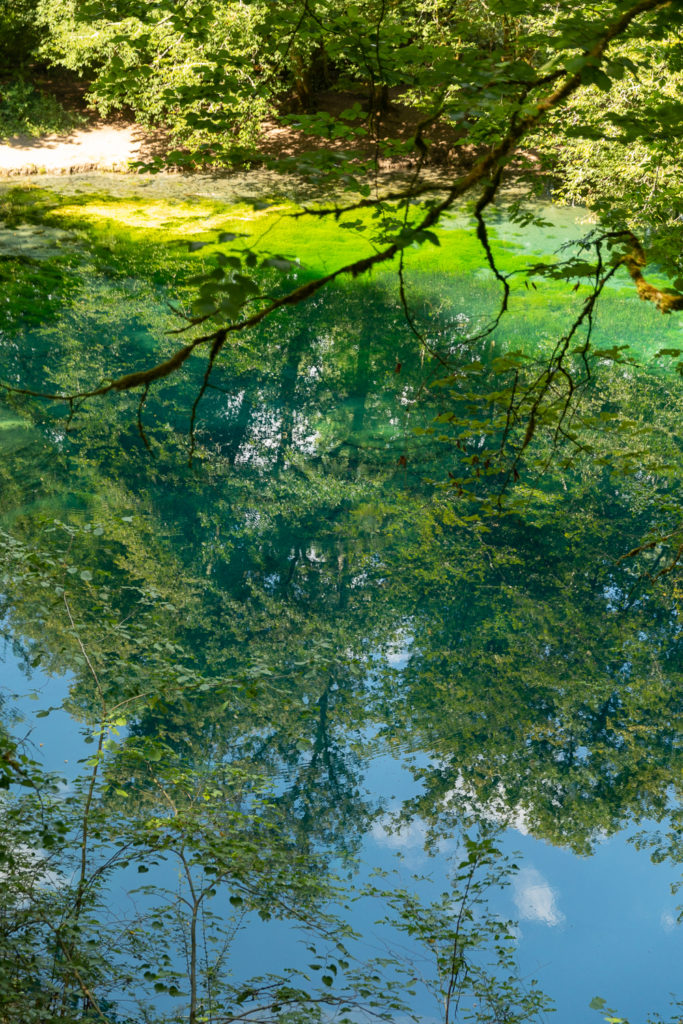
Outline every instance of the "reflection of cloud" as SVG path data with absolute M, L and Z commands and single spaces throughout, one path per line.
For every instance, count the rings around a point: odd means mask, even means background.
M 666 910 L 661 913 L 660 922 L 663 929 L 667 932 L 672 932 L 676 927 L 678 923 L 676 916 L 670 911 Z
M 536 868 L 525 868 L 520 870 L 514 880 L 514 901 L 521 917 L 528 920 L 534 920 L 549 926 L 555 926 L 564 922 L 565 918 L 557 906 L 555 892 Z
M 513 829 L 526 836 L 530 832 L 527 814 L 524 808 L 518 806 L 511 809 L 507 819 L 502 819 L 508 827 Z
M 390 831 L 389 820 L 385 818 L 375 822 L 372 827 L 371 835 L 375 842 L 391 849 L 412 849 L 418 847 L 422 850 L 424 846 L 426 835 L 425 823 L 418 819 Z
M 497 795 L 484 803 L 480 800 L 473 786 L 466 783 L 462 775 L 458 775 L 455 786 L 445 794 L 443 802 L 446 807 L 456 805 L 466 814 L 474 817 L 479 820 L 491 821 L 503 826 L 514 829 L 524 835 L 529 835 L 530 827 L 527 813 L 524 808 L 518 805 L 512 807 L 508 802 L 503 784 L 499 783 L 497 787 Z
M 389 650 L 386 655 L 386 660 L 389 665 L 395 668 L 402 668 L 406 666 L 410 658 L 410 650 L 407 648 L 397 650 Z
M 378 845 L 393 851 L 398 855 L 406 858 L 406 863 L 416 868 L 422 863 L 427 855 L 426 850 L 429 833 L 429 828 L 424 819 L 417 817 L 409 822 L 397 825 L 396 819 L 390 812 L 375 821 L 369 835 Z M 453 837 L 443 837 L 437 841 L 433 841 L 432 849 L 443 855 L 451 853 L 457 844 Z
M 29 907 L 35 890 L 60 889 L 69 886 L 69 879 L 64 875 L 47 867 L 48 855 L 45 850 L 33 848 L 25 844 L 18 844 L 12 848 L 12 854 L 15 861 L 12 871 L 0 870 L 0 885 L 6 885 L 10 879 L 15 891 L 12 901 L 19 909 Z
M 396 635 L 392 644 L 387 650 L 385 655 L 387 663 L 394 668 L 404 668 L 410 659 L 413 639 L 405 630 L 399 630 Z

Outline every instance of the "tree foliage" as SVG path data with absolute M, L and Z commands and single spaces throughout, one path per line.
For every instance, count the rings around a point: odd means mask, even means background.
M 680 791 L 680 452 L 674 364 L 643 365 L 624 347 L 642 325 L 662 359 L 680 359 L 668 332 L 681 306 L 679 193 L 668 135 L 681 113 L 676 33 L 683 13 L 673 0 L 611 0 L 565 8 L 545 3 L 360 0 L 356 3 L 102 4 L 39 0 L 42 59 L 84 74 L 102 112 L 129 106 L 147 123 L 168 125 L 179 147 L 170 161 L 191 167 L 221 165 L 254 150 L 264 115 L 312 145 L 277 166 L 300 174 L 298 200 L 284 207 L 275 195 L 240 212 L 237 225 L 214 209 L 187 210 L 181 231 L 150 244 L 131 204 L 15 192 L 5 203 L 7 231 L 39 225 L 42 237 L 6 254 L 1 378 L 6 399 L 0 507 L 3 627 L 26 671 L 70 675 L 65 709 L 81 722 L 90 753 L 66 789 L 15 731 L 8 699 L 2 745 L 1 842 L 7 893 L 0 918 L 0 1020 L 312 1021 L 405 1015 L 410 979 L 397 956 L 371 961 L 359 954 L 342 905 L 352 891 L 333 866 L 349 869 L 372 822 L 385 821 L 385 808 L 363 786 L 363 764 L 374 755 L 420 758 L 418 795 L 398 809 L 398 822 L 421 820 L 434 843 L 445 830 L 460 836 L 453 891 L 428 903 L 411 890 L 363 889 L 389 908 L 394 927 L 432 957 L 427 982 L 453 1020 L 459 1005 L 481 999 L 487 1019 L 526 1020 L 546 1004 L 515 975 L 509 923 L 481 910 L 483 897 L 510 874 L 490 833 L 521 816 L 534 836 L 581 851 L 634 818 L 661 821 L 658 850 L 678 856 L 679 825 L 670 804 Z M 553 258 L 516 251 L 496 236 L 494 204 L 511 175 L 533 194 L 540 180 L 537 148 L 562 195 L 594 204 L 602 223 Z M 305 966 L 235 978 L 230 955 L 242 923 L 275 918 L 302 927 L 312 958 Z M 618 279 L 647 302 L 605 327 Z M 436 177 L 426 172 L 441 132 L 461 159 Z M 538 213 L 521 198 L 510 203 L 511 222 L 523 232 L 538 226 Z M 138 906 L 123 921 L 111 913 L 113 892 L 133 889 Z M 377 173 L 383 160 L 403 161 L 407 179 L 386 181 Z M 338 114 L 321 102 L 330 88 L 345 98 Z M 644 175 L 624 173 L 634 152 Z M 116 392 L 119 403 L 87 404 Z

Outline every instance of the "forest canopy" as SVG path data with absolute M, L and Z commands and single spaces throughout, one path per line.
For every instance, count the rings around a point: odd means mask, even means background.
M 208 1024 L 407 1020 L 414 973 L 397 974 L 398 957 L 361 957 L 341 905 L 367 898 L 429 956 L 422 983 L 436 994 L 445 1024 L 457 1019 L 530 1023 L 548 1004 L 513 962 L 518 935 L 488 899 L 518 869 L 496 844 L 499 831 L 515 823 L 539 841 L 583 854 L 635 822 L 660 858 L 681 862 L 681 646 L 679 569 L 683 555 L 678 337 L 683 300 L 680 128 L 683 110 L 683 4 L 678 0 L 608 0 L 570 5 L 532 0 L 187 0 L 0 0 L 0 46 L 8 72 L 0 93 L 0 125 L 41 104 L 58 82 L 79 83 L 99 116 L 134 118 L 169 144 L 141 170 L 215 173 L 265 168 L 260 195 L 234 203 L 46 188 L 40 183 L 4 191 L 0 373 L 4 404 L 0 474 L 0 631 L 31 684 L 41 722 L 78 724 L 69 768 L 46 767 L 17 694 L 0 693 L 0 1006 L 0 1023 Z M 416 828 L 434 852 L 457 836 L 451 890 L 431 904 L 391 880 L 359 888 L 348 877 L 368 835 Z M 272 975 L 266 957 L 240 974 L 231 957 L 242 927 L 300 927 L 313 961 Z M 547 253 L 545 208 L 538 199 L 585 206 L 581 238 Z M 377 755 L 405 768 L 415 786 L 395 804 L 365 778 Z M 43 682 L 67 682 L 56 706 Z M 140 900 L 119 915 L 121 888 Z
M 366 170 L 373 160 L 392 159 L 472 162 L 472 156 L 512 135 L 503 163 L 522 149 L 521 170 L 546 171 L 570 201 L 606 206 L 607 200 L 630 218 L 629 226 L 670 227 L 680 212 L 676 186 L 677 145 L 682 113 L 683 50 L 680 39 L 681 5 L 676 0 L 559 5 L 542 1 L 495 0 L 454 3 L 438 0 L 368 0 L 340 5 L 321 0 L 200 3 L 79 2 L 75 0 L 38 0 L 37 4 L 13 5 L 4 17 L 16 29 L 21 22 L 40 26 L 39 41 L 29 31 L 27 57 L 83 75 L 90 100 L 102 112 L 130 109 L 143 124 L 166 126 L 179 147 L 174 157 L 184 166 L 230 162 L 257 154 L 264 121 L 272 118 L 328 143 L 296 158 L 289 166 L 342 180 Z M 349 102 L 329 105 L 330 92 Z

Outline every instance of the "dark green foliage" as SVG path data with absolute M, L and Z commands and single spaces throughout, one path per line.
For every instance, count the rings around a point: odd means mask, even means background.
M 39 136 L 44 134 L 66 132 L 85 123 L 85 117 L 65 108 L 54 96 L 37 90 L 24 79 L 15 79 L 0 84 L 0 140 L 17 135 Z
M 40 39 L 40 33 L 36 20 L 36 0 L 3 0 L 0 4 L 0 52 L 4 75 L 10 69 L 23 70 L 26 64 L 34 55 Z
M 486 906 L 514 869 L 501 857 L 492 832 L 520 813 L 534 836 L 579 850 L 636 818 L 660 819 L 666 833 L 671 798 L 680 782 L 680 631 L 675 564 L 680 516 L 677 377 L 647 351 L 671 348 L 668 320 L 632 297 L 609 293 L 568 436 L 556 436 L 558 414 L 551 403 L 518 460 L 518 477 L 498 508 L 501 474 L 487 474 L 482 452 L 501 438 L 500 412 L 515 374 L 532 382 L 545 365 L 543 326 L 553 338 L 575 296 L 561 269 L 537 291 L 517 284 L 507 319 L 495 334 L 464 345 L 462 320 L 486 326 L 497 302 L 497 279 L 437 275 L 416 247 L 421 262 L 408 265 L 412 314 L 425 329 L 425 354 L 415 344 L 388 275 L 331 290 L 224 350 L 196 418 L 193 468 L 187 467 L 188 413 L 206 368 L 195 358 L 146 398 L 137 430 L 138 395 L 77 407 L 66 431 L 67 408 L 14 394 L 3 418 L 0 557 L 3 623 L 28 671 L 72 677 L 63 708 L 82 723 L 87 753 L 68 792 L 40 766 L 6 711 L 2 818 L 6 897 L 0 923 L 0 1020 L 199 1021 L 213 1004 L 227 1021 L 248 1010 L 265 1020 L 358 1019 L 365 1010 L 393 1020 L 405 1014 L 412 982 L 399 949 L 406 936 L 431 957 L 426 988 L 468 1010 L 527 1022 L 546 1005 L 538 989 L 521 985 L 513 963 L 510 925 Z M 132 365 L 142 349 L 165 352 L 174 318 L 163 299 L 192 300 L 197 269 L 210 276 L 243 243 L 238 273 L 257 244 L 227 223 L 216 225 L 219 247 L 171 246 L 151 230 L 153 204 L 83 196 L 75 202 L 32 190 L 11 193 L 8 216 L 63 231 L 11 265 L 3 323 L 2 374 L 56 389 Z M 420 759 L 420 794 L 397 809 L 396 823 L 421 822 L 434 846 L 443 834 L 460 837 L 451 892 L 432 900 L 417 886 L 355 889 L 348 875 L 367 829 L 387 823 L 384 806 L 363 786 L 365 760 L 377 755 Z M 231 956 L 242 924 L 283 920 L 303 931 L 311 962 L 279 972 L 231 976 Z M 355 896 L 372 899 L 399 939 L 379 962 L 360 956 L 342 905 Z M 278 289 L 287 273 L 315 277 L 283 257 L 272 267 L 259 254 L 248 268 L 263 288 Z M 477 243 L 455 226 L 426 251 L 476 261 Z M 529 256 L 491 236 L 506 270 L 526 268 Z M 122 921 L 111 909 L 121 884 L 134 891 L 138 909 Z M 526 427 L 518 423 L 510 443 L 519 454 Z M 35 317 L 20 322 L 32 294 Z M 323 246 L 309 237 L 310 259 Z

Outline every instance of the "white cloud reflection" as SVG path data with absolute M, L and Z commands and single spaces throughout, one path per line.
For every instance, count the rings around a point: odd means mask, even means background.
M 551 927 L 559 925 L 565 921 L 565 917 L 557 905 L 557 894 L 538 870 L 528 867 L 520 870 L 513 880 L 514 901 L 521 918 L 539 922 Z
M 426 825 L 421 819 L 416 819 L 395 829 L 391 828 L 391 818 L 387 816 L 373 823 L 371 835 L 375 842 L 391 849 L 402 850 L 419 848 L 421 851 L 424 847 L 426 838 Z
M 676 915 L 672 911 L 666 910 L 661 913 L 660 919 L 660 923 L 665 932 L 673 932 L 678 923 Z

